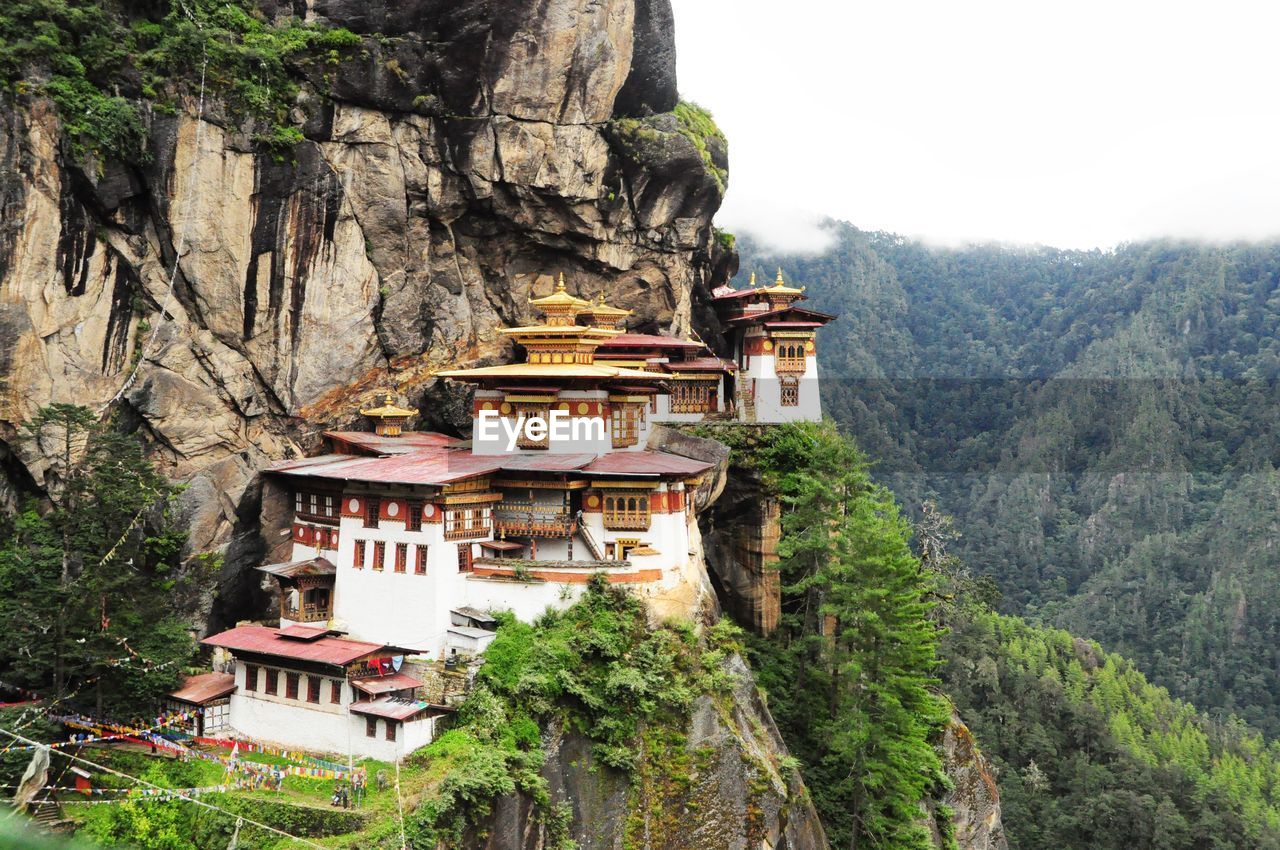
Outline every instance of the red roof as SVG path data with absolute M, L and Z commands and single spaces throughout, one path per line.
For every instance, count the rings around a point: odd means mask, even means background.
M 493 473 L 501 468 L 502 457 L 476 455 L 469 451 L 435 447 L 384 457 L 363 457 L 347 455 L 328 455 L 274 464 L 269 471 L 293 476 L 367 482 L 430 485 L 439 486 L 451 482 Z
M 310 626 L 301 624 L 295 624 L 279 631 L 279 635 L 284 638 L 294 640 L 310 641 L 315 640 L 328 634 L 330 630 L 325 627 Z
M 716 357 L 702 357 L 689 360 L 668 362 L 666 366 L 672 372 L 678 372 L 689 371 L 693 372 L 700 371 L 727 372 L 736 369 L 734 364 Z
M 369 677 L 358 679 L 353 679 L 351 683 L 353 687 L 369 695 L 376 696 L 396 691 L 420 687 L 424 684 L 415 678 L 404 673 L 395 673 L 379 677 Z
M 436 432 L 426 432 L 410 431 L 394 437 L 382 436 L 372 432 L 360 431 L 327 431 L 324 435 L 331 440 L 373 454 L 399 454 L 424 448 L 444 446 L 457 443 L 458 439 Z
M 363 715 L 387 718 L 395 720 L 407 720 L 425 711 L 433 709 L 441 711 L 447 710 L 443 707 L 420 701 L 399 700 L 391 697 L 383 697 L 373 700 L 352 703 L 349 707 L 350 712 Z
M 379 651 L 394 649 L 385 645 L 329 636 L 308 642 L 282 637 L 278 629 L 263 626 L 247 625 L 234 628 L 204 639 L 203 644 L 224 648 L 236 652 L 247 652 L 303 661 L 309 661 L 338 666 L 342 666 Z
M 621 451 L 605 454 L 582 469 L 584 473 L 606 475 L 673 475 L 688 476 L 698 474 L 712 467 L 712 464 L 668 453 L 644 450 L 640 451 Z
M 234 674 L 211 672 L 185 677 L 181 688 L 169 694 L 169 698 L 196 705 L 202 705 L 209 701 L 223 697 L 233 692 L 237 688 Z
M 727 319 L 729 324 L 756 323 L 766 318 L 792 314 L 799 316 L 812 316 L 821 323 L 833 320 L 838 317 L 832 314 L 800 307 L 790 306 L 782 308 L 734 316 Z
M 628 333 L 624 333 L 607 340 L 597 348 L 597 353 L 605 353 L 615 348 L 705 348 L 704 344 L 694 341 L 659 335 Z

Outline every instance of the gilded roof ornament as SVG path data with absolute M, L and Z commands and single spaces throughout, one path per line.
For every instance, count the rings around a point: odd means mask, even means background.
M 404 408 L 395 405 L 392 393 L 388 392 L 384 397 L 384 404 L 377 407 L 361 410 L 360 414 L 373 418 L 387 419 L 400 418 L 408 418 L 415 415 L 417 411 Z

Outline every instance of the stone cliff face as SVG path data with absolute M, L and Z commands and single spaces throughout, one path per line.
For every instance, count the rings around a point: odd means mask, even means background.
M 614 850 L 631 846 L 667 850 L 745 850 L 750 847 L 777 850 L 825 850 L 829 844 L 798 772 L 786 762 L 787 750 L 742 658 L 731 656 L 724 665 L 736 684 L 732 698 L 720 704 L 708 696 L 698 699 L 686 728 L 655 737 L 667 747 L 660 755 L 648 750 L 635 778 L 594 762 L 590 740 L 576 733 L 554 728 L 545 734 L 548 759 L 544 768 L 554 801 L 568 801 L 573 810 L 572 836 L 581 850 Z M 543 850 L 546 835 L 534 819 L 529 801 L 515 794 L 497 801 L 490 819 L 474 828 L 467 846 L 476 850 Z
M 265 549 L 257 524 L 260 467 L 314 445 L 320 429 L 348 423 L 358 405 L 386 386 L 422 409 L 425 427 L 464 426 L 465 406 L 429 376 L 432 369 L 494 361 L 508 353 L 496 328 L 531 320 L 527 296 L 549 292 L 552 275 L 564 272 L 570 289 L 588 296 L 602 290 L 634 310 L 640 329 L 689 330 L 695 302 L 729 262 L 711 238 L 710 220 L 722 196 L 723 149 L 710 164 L 688 136 L 674 130 L 676 97 L 670 8 L 666 0 L 552 0 L 548 2 L 428 0 L 394 3 L 313 0 L 307 4 L 268 1 L 263 11 L 346 27 L 364 38 L 360 50 L 302 86 L 293 115 L 306 136 L 283 160 L 255 149 L 247 132 L 212 98 L 197 121 L 194 98 L 177 115 L 151 114 L 146 165 L 70 160 L 53 106 L 39 99 L 0 106 L 0 442 L 0 502 L 41 488 L 47 464 L 36 448 L 19 439 L 19 428 L 38 407 L 55 401 L 85 404 L 142 431 L 172 475 L 186 481 L 192 552 L 220 550 L 227 556 L 222 588 L 202 605 L 213 626 L 241 616 L 252 601 L 252 583 L 241 579 Z M 668 128 L 631 145 L 619 118 Z

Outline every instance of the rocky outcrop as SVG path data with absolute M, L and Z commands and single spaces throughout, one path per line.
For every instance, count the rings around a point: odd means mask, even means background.
M 991 767 L 979 750 L 970 730 L 953 710 L 950 720 L 944 728 L 938 746 L 944 769 L 951 786 L 939 800 L 931 801 L 925 806 L 930 829 L 936 846 L 941 850 L 950 847 L 943 834 L 944 827 L 950 832 L 959 850 L 1009 850 L 1002 823 L 999 792 Z
M 666 850 L 744 850 L 751 847 L 778 850 L 824 850 L 828 845 L 815 809 L 742 658 L 732 655 L 724 664 L 734 683 L 732 693 L 724 698 L 700 697 L 684 729 L 646 730 L 642 762 L 633 778 L 599 763 L 593 758 L 591 741 L 580 733 L 554 727 L 543 735 L 548 758 L 542 771 L 548 780 L 553 802 L 569 802 L 573 814 L 571 835 L 581 850 L 615 850 L 626 847 L 662 848 Z M 541 850 L 546 840 L 529 801 L 518 794 L 497 800 L 490 818 L 472 831 L 467 847 L 477 850 Z
M 19 429 L 40 406 L 57 401 L 82 403 L 141 431 L 171 475 L 190 483 L 184 496 L 193 552 L 219 550 L 226 556 L 225 584 L 210 600 L 216 621 L 248 605 L 242 574 L 267 547 L 251 517 L 261 497 L 258 471 L 268 462 L 314 447 L 321 429 L 348 424 L 357 407 L 385 387 L 423 411 L 422 425 L 454 431 L 467 423 L 465 398 L 430 377 L 435 368 L 493 362 L 510 354 L 497 328 L 532 320 L 527 298 L 550 290 L 552 275 L 563 272 L 572 292 L 601 292 L 634 310 L 636 328 L 687 331 L 714 273 L 728 266 L 709 226 L 722 194 L 719 175 L 688 135 L 666 132 L 655 146 L 622 145 L 612 127 L 625 118 L 675 127 L 674 53 L 668 0 L 416 1 L 401 3 L 316 0 L 305 5 L 308 19 L 346 27 L 363 37 L 362 46 L 304 83 L 293 112 L 306 137 L 284 157 L 255 149 L 248 134 L 213 97 L 198 118 L 193 98 L 179 114 L 151 113 L 144 163 L 71 161 L 52 105 L 39 99 L 0 106 L 0 470 L 0 502 L 41 487 L 47 462 Z M 267 1 L 267 15 L 292 15 L 298 4 Z
M 779 502 L 763 485 L 759 471 L 736 464 L 728 464 L 724 492 L 708 510 L 698 514 L 708 571 L 722 606 L 740 625 L 762 635 L 768 635 L 777 627 L 781 611 L 781 590 L 777 548 L 781 531 Z M 731 428 L 749 441 L 761 426 L 736 424 L 708 427 L 713 433 L 715 428 Z

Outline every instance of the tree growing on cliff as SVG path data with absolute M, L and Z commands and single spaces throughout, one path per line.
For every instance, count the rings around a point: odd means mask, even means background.
M 939 629 L 930 618 L 930 578 L 909 549 L 910 529 L 887 490 L 871 482 L 863 455 L 830 425 L 809 423 L 775 428 L 765 435 L 755 457 L 784 504 L 779 550 L 784 612 L 776 634 L 753 641 L 753 660 L 788 745 L 803 763 L 806 780 L 834 846 L 911 848 L 931 846 L 920 820 L 920 802 L 941 778 L 941 764 L 928 738 L 946 717 L 940 702 L 932 692 Z
M 0 623 L 0 679 L 63 699 L 80 694 L 98 710 L 139 708 L 171 688 L 193 650 L 192 639 L 171 612 L 171 594 L 184 537 L 170 516 L 176 489 L 143 455 L 138 441 L 96 421 L 87 409 L 68 404 L 43 408 L 31 422 L 30 433 L 53 456 L 48 503 L 26 503 L 14 521 L 12 533 L 0 545 Z

